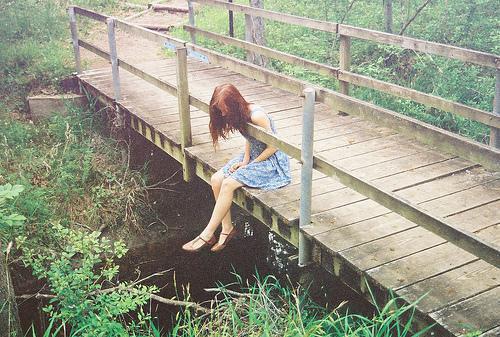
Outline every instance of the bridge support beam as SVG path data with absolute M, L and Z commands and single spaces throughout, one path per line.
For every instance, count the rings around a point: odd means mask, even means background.
M 187 63 L 187 48 L 181 47 L 176 49 L 177 59 L 177 93 L 179 116 L 181 131 L 181 147 L 182 155 L 183 177 L 186 182 L 192 181 L 196 174 L 194 165 L 193 163 L 186 154 L 185 149 L 188 147 L 192 146 L 192 136 L 190 111 L 188 78 Z
M 299 230 L 299 259 L 298 263 L 300 267 L 308 266 L 311 262 L 311 244 L 309 240 L 301 230 L 311 225 L 311 210 L 312 188 L 313 158 L 314 121 L 315 90 L 312 88 L 306 88 L 303 92 L 305 98 L 304 105 L 302 135 L 301 162 L 302 166 L 301 171 L 301 186 L 300 207 Z

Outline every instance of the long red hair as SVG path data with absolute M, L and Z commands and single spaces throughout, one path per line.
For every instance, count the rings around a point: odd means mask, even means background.
M 219 139 L 220 138 L 226 139 L 231 132 L 238 131 L 243 133 L 247 122 L 250 121 L 250 111 L 249 104 L 234 85 L 230 84 L 223 84 L 216 87 L 211 98 L 209 110 L 210 118 L 209 128 L 214 146 L 216 146 Z

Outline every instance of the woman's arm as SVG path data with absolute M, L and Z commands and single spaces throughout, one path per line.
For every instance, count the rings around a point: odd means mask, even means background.
M 246 166 L 250 161 L 250 143 L 247 139 L 245 143 L 244 156 L 242 162 L 236 163 L 232 165 L 229 169 L 229 170 L 231 173 L 242 167 Z
M 269 118 L 267 116 L 264 112 L 257 112 L 259 113 L 254 113 L 252 116 L 252 123 L 263 128 L 268 132 L 272 132 L 272 131 Z M 253 162 L 259 162 L 263 161 L 267 159 L 274 154 L 277 150 L 277 148 L 270 145 L 266 145 L 268 146 L 263 150 L 261 154 L 254 159 Z
M 246 139 L 245 145 L 245 149 L 244 153 L 243 164 L 246 165 L 249 163 L 250 159 L 250 142 L 247 140 Z

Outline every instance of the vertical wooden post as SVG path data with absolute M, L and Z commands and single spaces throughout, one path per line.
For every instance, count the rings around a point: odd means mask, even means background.
M 306 88 L 303 92 L 305 97 L 304 106 L 302 129 L 301 162 L 301 186 L 300 207 L 299 230 L 299 259 L 298 263 L 301 268 L 311 263 L 311 250 L 310 243 L 301 230 L 305 227 L 311 225 L 311 209 L 312 187 L 313 160 L 314 118 L 315 92 L 313 88 Z
M 195 27 L 195 15 L 194 10 L 193 3 L 191 0 L 187 0 L 188 4 L 189 18 L 189 25 L 193 27 Z M 190 32 L 191 38 L 191 42 L 194 44 L 196 44 L 196 37 L 194 32 Z
M 177 59 L 177 90 L 178 106 L 181 131 L 181 147 L 183 155 L 183 179 L 188 182 L 192 180 L 195 175 L 193 163 L 186 157 L 185 148 L 192 146 L 191 121 L 190 115 L 189 92 L 188 80 L 187 63 L 187 48 L 183 47 L 179 47 L 176 49 Z
M 228 12 L 229 24 L 229 35 L 230 37 L 234 37 L 234 22 L 233 11 L 229 10 Z M 229 3 L 233 3 L 233 0 L 228 0 Z
M 351 62 L 351 39 L 349 36 L 341 35 L 340 36 L 340 70 L 349 71 Z M 349 83 L 344 81 L 339 81 L 339 90 L 341 94 L 349 95 Z
M 77 25 L 75 12 L 73 6 L 68 7 L 68 12 L 70 24 L 70 28 L 72 39 L 72 43 L 74 52 L 75 62 L 75 67 L 78 74 L 82 74 L 81 63 L 81 58 L 79 44 Z
M 496 115 L 500 115 L 500 70 L 498 69 L 497 68 L 496 72 L 495 93 L 493 105 L 493 113 Z M 500 148 L 500 129 L 492 127 L 490 129 L 490 146 L 497 148 Z
M 105 21 L 107 22 L 108 35 L 108 39 L 110 54 L 110 58 L 112 70 L 112 74 L 114 93 L 114 99 L 117 101 L 121 99 L 120 81 L 119 74 L 119 69 L 117 53 L 116 45 L 115 30 L 115 18 L 109 18 Z

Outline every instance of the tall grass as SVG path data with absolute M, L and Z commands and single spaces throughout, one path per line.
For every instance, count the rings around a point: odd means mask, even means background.
M 231 337 L 236 336 L 278 336 L 283 337 L 302 336 L 361 337 L 387 337 L 391 336 L 404 337 L 418 337 L 428 331 L 431 327 L 418 331 L 412 331 L 413 316 L 416 304 L 397 306 L 397 299 L 390 300 L 383 308 L 377 308 L 372 318 L 349 312 L 343 304 L 333 310 L 328 310 L 315 304 L 308 296 L 306 291 L 282 286 L 272 275 L 262 278 L 257 277 L 256 282 L 251 285 L 243 285 L 240 280 L 235 284 L 228 286 L 221 286 L 220 291 L 212 305 L 213 311 L 209 314 L 195 316 L 190 310 L 184 310 L 177 315 L 174 328 L 170 331 L 169 336 Z M 231 290 L 235 285 L 244 290 L 240 293 Z

